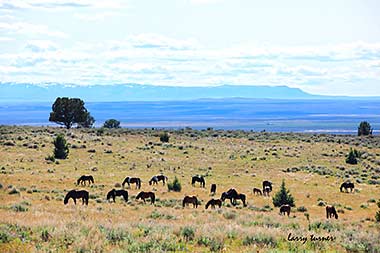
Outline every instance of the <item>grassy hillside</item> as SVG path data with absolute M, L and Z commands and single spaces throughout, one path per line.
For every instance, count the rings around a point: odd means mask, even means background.
M 67 131 L 59 128 L 0 127 L 0 252 L 28 252 L 56 250 L 60 252 L 161 252 L 169 251 L 206 252 L 212 251 L 235 252 L 265 252 L 273 250 L 291 250 L 371 252 L 380 252 L 380 225 L 375 221 L 376 203 L 380 198 L 380 136 L 363 138 L 346 136 L 242 132 L 238 131 L 197 131 L 189 129 L 170 132 L 170 143 L 160 143 L 159 137 L 160 132 L 155 130 L 120 130 L 75 129 Z M 108 191 L 119 186 L 126 176 L 141 177 L 143 191 L 155 191 L 157 201 L 155 205 L 134 200 L 139 191 L 132 184 L 127 204 L 118 196 L 115 203 L 108 203 L 105 198 Z M 217 197 L 232 187 L 247 195 L 248 206 L 231 206 L 227 200 L 221 209 L 205 210 L 205 204 L 210 198 L 210 183 L 217 183 Z M 295 198 L 296 206 L 289 217 L 279 216 L 279 210 L 273 206 L 272 195 L 279 190 L 282 180 Z M 71 147 L 68 159 L 54 162 L 44 159 L 53 152 L 53 139 L 60 131 L 64 134 Z M 151 176 L 163 173 L 172 181 L 176 175 L 182 183 L 182 192 L 170 192 L 160 183 L 156 186 L 150 186 L 148 182 Z M 72 189 L 84 189 L 90 192 L 89 206 L 75 205 L 71 199 L 68 205 L 62 204 L 65 193 Z M 271 180 L 275 185 L 270 197 L 255 196 L 252 192 L 253 187 L 261 188 L 262 180 Z M 190 207 L 182 208 L 182 200 L 185 195 L 196 195 L 203 204 L 196 209 Z M 362 153 L 357 165 L 345 164 L 345 157 L 351 147 Z M 80 175 L 94 175 L 95 185 L 82 187 L 75 184 Z M 339 219 L 327 220 L 325 214 L 325 204 L 334 204 L 338 211 Z M 355 183 L 355 191 L 351 193 L 340 193 L 339 185 L 348 179 Z M 191 175 L 204 175 L 206 179 L 206 188 L 191 185 Z M 289 232 L 294 236 L 307 236 L 306 243 L 288 240 Z M 325 237 L 334 237 L 333 241 L 310 241 L 310 235 Z

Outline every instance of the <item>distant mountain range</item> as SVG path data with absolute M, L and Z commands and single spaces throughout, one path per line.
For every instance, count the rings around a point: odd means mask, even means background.
M 26 101 L 30 102 L 35 101 L 41 102 L 46 101 L 53 101 L 58 97 L 78 97 L 87 102 L 135 101 L 155 101 L 209 99 L 238 98 L 261 99 L 265 98 L 272 99 L 313 99 L 336 98 L 338 97 L 333 97 L 314 95 L 305 92 L 297 88 L 292 88 L 285 86 L 260 86 L 238 85 L 223 85 L 219 86 L 195 87 L 145 85 L 135 84 L 97 85 L 82 86 L 52 83 L 43 85 L 23 83 L 0 83 L 0 102 L 17 102 Z

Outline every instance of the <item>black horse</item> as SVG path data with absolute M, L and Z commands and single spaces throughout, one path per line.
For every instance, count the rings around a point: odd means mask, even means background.
M 197 208 L 198 206 L 198 200 L 196 196 L 185 196 L 183 200 L 183 209 L 187 204 L 191 203 L 193 204 L 193 208 Z
M 290 205 L 286 204 L 284 206 L 283 204 L 280 208 L 280 215 L 285 215 L 286 213 L 288 217 L 290 214 L 291 209 Z
M 222 201 L 219 199 L 212 199 L 208 201 L 205 207 L 205 209 L 209 209 L 208 208 L 211 204 L 211 206 L 214 210 L 215 206 L 219 206 L 220 209 L 222 205 Z
M 136 200 L 141 199 L 145 202 L 143 203 L 146 203 L 145 199 L 148 198 L 152 199 L 151 200 L 151 204 L 154 204 L 155 200 L 155 194 L 152 192 L 145 192 L 144 191 L 140 192 L 136 197 Z
M 216 191 L 216 184 L 212 184 L 211 187 L 210 193 L 213 195 L 215 195 Z
M 331 218 L 333 216 L 337 219 L 338 219 L 338 215 L 334 206 L 326 206 L 326 215 L 327 219 Z
M 112 190 L 108 192 L 107 196 L 107 200 L 113 199 L 113 202 L 115 202 L 115 197 L 119 196 L 123 196 L 123 197 L 126 203 L 127 201 L 128 203 L 128 193 L 127 191 L 122 189 L 121 190 L 117 190 L 113 189 Z
M 122 185 L 124 189 L 124 185 L 127 183 L 128 184 L 128 188 L 130 188 L 130 184 L 136 184 L 136 189 L 140 189 L 141 187 L 141 180 L 140 178 L 130 177 L 126 177 L 122 184 Z
M 271 191 L 269 186 L 265 186 L 265 187 L 263 191 L 263 195 L 269 197 Z
M 167 177 L 163 175 L 156 175 L 158 176 L 153 176 L 149 182 L 149 185 L 155 184 L 157 185 L 159 181 L 162 181 L 164 186 L 166 181 L 167 182 L 168 181 L 168 177 Z
M 93 176 L 89 175 L 90 176 L 82 175 L 77 181 L 77 185 L 81 184 L 83 185 L 87 184 L 86 183 L 87 180 L 89 184 L 94 183 L 94 179 Z
M 340 191 L 343 192 L 343 187 L 347 193 L 348 191 L 349 188 L 351 193 L 352 192 L 355 186 L 354 187 L 354 183 L 348 182 L 344 182 L 340 187 Z
M 246 196 L 244 194 L 240 194 L 234 189 L 232 188 L 227 191 L 228 192 L 223 192 L 221 196 L 221 199 L 224 203 L 225 199 L 230 199 L 231 204 L 235 206 L 238 203 L 235 201 L 239 199 L 242 200 L 244 206 L 246 206 Z
M 75 190 L 70 190 L 66 195 L 64 199 L 64 203 L 65 205 L 68 204 L 69 199 L 72 198 L 76 206 L 76 199 L 82 198 L 82 205 L 84 204 L 88 205 L 89 197 L 89 192 L 84 190 L 77 191 Z
M 266 180 L 264 181 L 263 182 L 262 184 L 263 190 L 264 193 L 266 190 L 266 188 L 268 192 L 268 188 L 270 193 L 272 190 L 272 182 Z
M 205 185 L 205 180 L 203 176 L 193 176 L 192 179 L 192 185 L 193 187 L 195 183 L 198 182 L 200 183 L 201 187 L 203 187 L 204 189 Z

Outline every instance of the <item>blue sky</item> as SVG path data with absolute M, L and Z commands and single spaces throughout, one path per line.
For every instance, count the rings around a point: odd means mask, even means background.
M 314 94 L 380 96 L 380 1 L 358 0 L 312 1 L 296 0 L 282 1 L 268 0 L 264 1 L 248 0 L 137 0 L 133 1 L 119 0 L 97 1 L 93 0 L 0 0 L 0 82 L 69 83 L 80 85 L 122 83 L 131 83 L 190 86 L 232 84 L 247 85 L 285 85 L 298 88 Z

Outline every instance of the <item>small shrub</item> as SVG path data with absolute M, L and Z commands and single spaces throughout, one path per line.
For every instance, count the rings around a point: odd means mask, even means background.
M 380 211 L 377 211 L 375 215 L 375 218 L 376 222 L 380 222 Z
M 12 188 L 8 193 L 11 195 L 14 194 L 20 194 L 20 190 L 19 192 L 16 188 Z
M 306 212 L 307 210 L 307 208 L 303 206 L 301 206 L 297 208 L 297 211 L 300 212 Z
M 167 132 L 163 132 L 165 133 L 161 133 L 160 136 L 160 141 L 163 142 L 169 142 L 169 136 Z
M 236 216 L 237 216 L 235 212 L 225 212 L 224 214 L 223 212 L 223 217 L 226 219 L 231 220 L 236 218 Z
M 193 228 L 189 226 L 186 226 L 182 228 L 180 232 L 181 236 L 185 238 L 186 241 L 190 241 L 194 239 L 195 232 Z
M 175 177 L 173 181 L 173 182 L 167 184 L 169 192 L 170 191 L 180 192 L 181 190 L 181 184 L 177 177 Z
M 49 156 L 45 157 L 45 160 L 48 161 L 55 162 L 55 157 L 52 155 L 47 155 Z
M 16 212 L 24 212 L 28 211 L 28 208 L 21 204 L 14 204 L 16 205 L 12 205 L 10 209 Z

